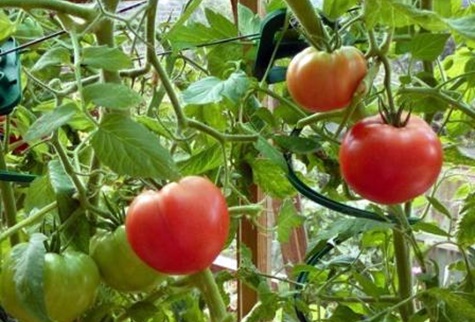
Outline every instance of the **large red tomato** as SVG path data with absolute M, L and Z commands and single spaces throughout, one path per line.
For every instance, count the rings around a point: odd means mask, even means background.
M 342 108 L 348 106 L 358 87 L 367 72 L 367 65 L 364 56 L 357 48 L 349 46 L 345 46 L 330 53 L 323 51 L 319 51 L 313 47 L 308 47 L 294 57 L 291 61 L 288 67 L 286 77 L 288 90 L 293 99 L 305 109 L 312 112 L 323 112 Z
M 126 214 L 126 231 L 128 239 L 132 248 L 143 261 L 160 272 L 175 275 L 196 273 L 209 267 L 222 250 L 228 235 L 230 220 L 225 199 L 219 188 L 207 179 L 196 176 L 190 176 L 164 186 L 160 191 L 146 191 L 137 196 L 131 204 Z
M 435 182 L 441 170 L 443 159 L 443 153 L 441 143 L 437 135 L 425 121 L 415 115 L 411 116 L 407 124 L 402 127 L 397 127 L 384 123 L 380 115 L 366 118 L 355 124 L 344 137 L 339 153 L 340 167 L 343 178 L 353 190 L 368 200 L 382 204 L 394 204 L 406 202 L 426 192 Z

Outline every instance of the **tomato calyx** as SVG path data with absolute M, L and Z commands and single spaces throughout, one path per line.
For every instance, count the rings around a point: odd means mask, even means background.
M 401 128 L 406 127 L 409 121 L 411 116 L 412 110 L 409 110 L 406 114 L 405 111 L 404 105 L 402 105 L 396 110 L 389 107 L 381 100 L 379 102 L 379 113 L 383 122 L 384 123 L 393 126 L 397 128 Z

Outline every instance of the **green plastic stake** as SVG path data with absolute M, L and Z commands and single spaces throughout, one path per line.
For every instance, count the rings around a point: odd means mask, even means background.
M 5 115 L 10 114 L 20 101 L 22 96 L 21 85 L 21 67 L 18 50 L 7 53 L 9 54 L 2 55 L 2 53 L 17 47 L 17 43 L 13 38 L 9 38 L 0 45 L 0 115 Z

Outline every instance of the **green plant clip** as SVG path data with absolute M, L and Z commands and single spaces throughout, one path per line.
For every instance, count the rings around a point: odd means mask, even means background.
M 0 45 L 0 115 L 6 115 L 10 114 L 20 101 L 22 97 L 21 82 L 21 65 L 18 51 L 13 49 L 17 48 L 17 42 L 11 36 Z M 34 180 L 37 176 L 28 174 L 24 174 L 0 170 L 0 181 L 4 181 L 24 183 L 28 183 Z M 2 55 L 2 52 L 9 52 Z
M 269 84 L 285 81 L 286 67 L 282 66 L 273 66 L 274 60 L 293 56 L 305 48 L 309 46 L 300 36 L 298 32 L 290 25 L 283 35 L 286 19 L 287 14 L 285 9 L 281 9 L 270 12 L 261 23 L 260 35 L 257 50 L 256 60 L 254 65 L 253 72 L 254 76 L 260 81 L 266 76 L 267 69 L 270 68 L 267 74 L 266 81 Z M 278 39 L 282 37 L 280 41 Z
M 13 51 L 1 56 L 2 52 L 10 51 L 18 46 L 16 42 L 13 38 L 9 38 L 0 45 L 0 115 L 5 115 L 10 114 L 20 101 L 22 96 L 21 85 L 21 66 L 18 51 Z

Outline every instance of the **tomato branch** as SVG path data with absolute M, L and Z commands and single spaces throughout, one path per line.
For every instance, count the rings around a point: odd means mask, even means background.
M 20 230 L 37 222 L 43 218 L 51 211 L 57 208 L 57 203 L 56 201 L 46 205 L 46 206 L 30 215 L 25 219 L 10 227 L 4 231 L 0 235 L 0 243 L 2 243 L 5 239 L 17 234 Z
M 38 9 L 42 9 L 55 11 L 85 19 L 86 20 L 90 20 L 97 15 L 96 10 L 93 8 L 79 4 L 72 3 L 67 1 L 47 0 L 2 0 L 0 3 L 0 8 L 19 8 L 25 10 Z

